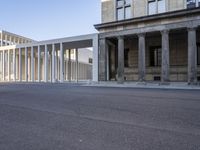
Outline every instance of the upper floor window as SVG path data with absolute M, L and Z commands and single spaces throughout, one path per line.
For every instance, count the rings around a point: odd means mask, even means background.
M 165 0 L 148 0 L 148 14 L 151 15 L 155 14 L 160 13 L 166 12 L 166 7 Z
M 120 20 L 127 19 L 131 18 L 132 14 L 131 16 L 132 12 L 131 14 L 131 0 L 117 0 L 117 5 L 116 3 L 117 7 L 116 8 L 117 20 Z
M 187 0 L 187 8 L 191 8 L 198 7 L 200 6 L 200 0 Z

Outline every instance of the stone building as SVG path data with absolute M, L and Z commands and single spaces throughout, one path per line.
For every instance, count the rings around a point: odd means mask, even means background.
M 190 84 L 196 84 L 200 78 L 200 8 L 199 10 L 200 0 L 101 0 L 102 10 L 102 20 L 101 24 L 96 24 L 95 27 L 99 32 L 99 69 L 98 75 L 99 81 L 118 81 L 118 83 L 122 83 L 125 81 L 157 81 L 162 83 L 177 82 L 187 82 Z

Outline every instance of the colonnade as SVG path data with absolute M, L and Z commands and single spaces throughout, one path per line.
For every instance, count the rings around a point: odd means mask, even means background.
M 30 82 L 55 82 L 59 81 L 60 82 L 69 81 L 73 80 L 78 82 L 79 78 L 83 78 L 79 75 L 83 73 L 81 72 L 81 68 L 78 67 L 84 66 L 84 64 L 79 62 L 78 57 L 78 49 L 75 49 L 75 60 L 71 60 L 71 49 L 63 49 L 63 43 L 54 43 L 56 44 L 41 45 L 35 46 L 31 46 L 16 48 L 5 50 L 0 50 L 0 64 L 1 72 L 2 78 L 1 76 L 2 81 L 16 81 L 23 82 L 21 81 Z M 92 65 L 85 65 L 86 66 L 85 70 Z M 67 51 L 69 58 L 66 57 Z M 71 67 L 73 64 L 73 72 Z M 67 63 L 64 62 L 67 61 Z
M 197 27 L 191 27 L 187 29 L 188 35 L 188 84 L 192 84 L 197 82 L 197 47 L 196 41 L 197 43 L 196 37 Z M 162 56 L 161 57 L 162 62 L 161 65 L 161 81 L 162 83 L 166 83 L 170 81 L 170 76 L 169 78 L 170 72 L 169 49 L 169 35 L 170 29 L 166 29 L 161 31 Z M 146 47 L 145 37 L 146 33 L 139 33 L 138 35 L 137 33 L 138 39 L 138 80 L 139 82 L 143 82 L 145 81 L 146 71 L 145 55 Z M 121 35 L 117 37 L 118 42 L 118 59 L 117 57 L 118 62 L 117 77 L 118 83 L 123 83 L 124 81 L 124 36 Z M 108 47 L 106 43 L 106 38 L 101 38 L 99 42 L 100 44 L 100 63 L 99 61 L 100 67 L 100 72 L 99 74 L 102 79 L 100 80 L 108 80 L 107 77 L 107 70 L 108 62 L 106 61 L 107 55 L 107 51 Z

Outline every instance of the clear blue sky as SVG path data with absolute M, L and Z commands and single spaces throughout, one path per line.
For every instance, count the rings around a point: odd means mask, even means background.
M 100 13 L 100 0 L 1 0 L 1 10 L 0 29 L 6 30 L 18 34 L 32 38 L 36 40 L 43 40 L 55 38 L 65 37 L 77 35 L 86 34 L 97 32 L 92 25 L 100 23 L 101 14 Z

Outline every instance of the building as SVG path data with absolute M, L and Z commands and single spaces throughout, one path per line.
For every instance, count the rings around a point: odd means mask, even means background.
M 58 82 L 73 81 L 90 80 L 97 81 L 97 69 L 93 68 L 92 63 L 96 66 L 98 65 L 97 59 L 93 60 L 93 58 L 97 57 L 98 41 L 98 35 L 96 34 L 83 35 L 79 36 L 63 38 L 43 41 L 37 41 L 18 35 L 5 31 L 0 31 L 0 82 Z
M 196 84 L 200 79 L 200 7 L 200 0 L 101 0 L 102 6 L 102 23 L 94 26 L 99 32 L 99 70 L 98 75 L 99 81 L 110 81 L 115 80 L 122 84 L 125 81 L 138 81 L 142 82 L 151 81 L 157 81 L 165 84 L 171 82 L 187 82 L 190 84 Z

